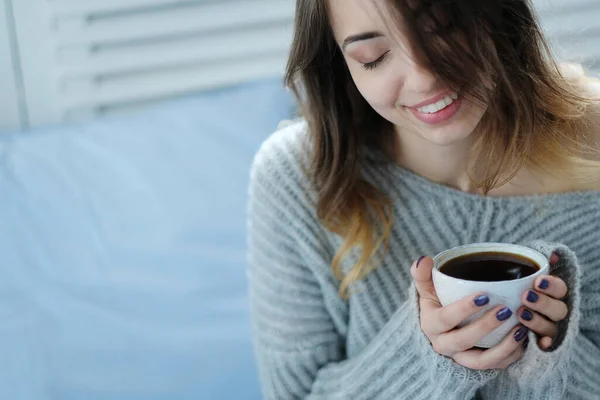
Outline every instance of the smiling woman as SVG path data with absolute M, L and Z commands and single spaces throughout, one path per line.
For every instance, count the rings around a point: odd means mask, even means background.
M 600 249 L 595 245 L 600 239 L 600 98 L 582 69 L 562 67 L 552 56 L 529 0 L 465 1 L 401 0 L 298 0 L 295 35 L 285 80 L 297 95 L 305 121 L 276 133 L 261 147 L 252 169 L 249 234 L 250 272 L 257 354 L 267 398 L 360 398 L 469 399 L 477 395 L 487 399 L 588 399 L 600 391 L 597 361 L 600 357 Z M 478 293 L 442 308 L 431 282 L 432 263 L 429 257 L 449 248 L 476 242 L 527 243 L 555 261 L 551 276 L 545 276 L 522 299 L 526 309 L 495 308 L 476 323 L 459 329 L 459 323 L 487 303 L 485 293 Z M 471 348 L 515 312 L 521 323 L 498 345 L 486 351 Z

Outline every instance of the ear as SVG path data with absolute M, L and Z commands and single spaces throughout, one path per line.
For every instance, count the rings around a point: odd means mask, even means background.
M 583 65 L 578 63 L 563 62 L 558 63 L 559 70 L 562 75 L 566 80 L 571 81 L 576 81 L 585 77 L 586 74 Z
M 598 161 L 600 161 L 600 79 L 595 77 L 587 77 L 584 81 L 584 93 L 589 96 L 590 96 L 598 101 L 587 109 L 588 116 L 587 117 L 588 122 L 586 125 L 588 130 L 587 135 L 589 139 L 589 145 L 593 148 L 597 149 L 598 155 Z
M 600 162 L 600 77 L 591 75 L 581 64 L 575 63 L 562 62 L 558 64 L 560 72 L 567 81 L 580 89 L 583 95 L 596 99 L 597 103 L 592 105 L 587 109 L 586 122 L 585 126 L 587 130 L 586 135 L 589 140 L 589 145 L 597 149 L 599 154 L 598 159 Z

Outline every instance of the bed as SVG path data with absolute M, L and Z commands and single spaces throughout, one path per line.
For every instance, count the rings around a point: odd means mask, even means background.
M 0 136 L 0 184 L 2 196 L 0 222 L 0 398 L 15 400 L 93 400 L 260 399 L 260 392 L 251 348 L 245 268 L 245 217 L 249 167 L 255 151 L 281 120 L 293 116 L 294 103 L 279 79 L 266 79 L 170 101 L 133 114 L 92 122 L 37 129 Z
M 294 115 L 293 101 L 281 82 L 291 36 L 294 0 L 0 0 L 0 85 L 3 95 L 0 104 L 0 311 L 0 400 L 97 400 L 260 399 L 250 338 L 246 279 L 245 238 L 246 202 L 250 163 L 261 142 L 275 129 L 280 121 Z

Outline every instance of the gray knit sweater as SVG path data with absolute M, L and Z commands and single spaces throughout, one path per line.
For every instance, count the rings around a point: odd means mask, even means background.
M 359 283 L 348 302 L 338 296 L 339 283 L 334 277 L 330 268 L 332 257 L 343 240 L 326 230 L 316 217 L 315 206 L 316 195 L 303 171 L 308 157 L 304 143 L 307 138 L 305 122 L 300 122 L 278 131 L 265 142 L 256 156 L 251 174 L 248 233 L 249 239 L 249 274 L 255 351 L 265 399 L 392 399 L 401 400 L 470 399 L 476 396 L 485 399 L 600 399 L 600 191 L 504 198 L 473 195 L 431 182 L 397 166 L 370 158 L 362 166 L 362 176 L 389 195 L 393 202 L 394 223 L 389 252 L 380 266 Z M 411 263 L 421 255 L 433 255 L 453 246 L 484 241 L 520 243 L 536 248 L 548 256 L 555 250 L 562 260 L 552 271 L 567 282 L 570 294 L 567 300 L 571 315 L 560 326 L 560 332 L 552 351 L 544 352 L 537 345 L 533 332 L 523 358 L 505 370 L 476 371 L 461 366 L 435 352 L 420 329 L 417 297 L 409 270 Z M 345 270 L 353 264 L 351 258 L 344 265 Z

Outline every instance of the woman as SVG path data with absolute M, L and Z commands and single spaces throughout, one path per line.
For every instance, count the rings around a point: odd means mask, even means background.
M 600 391 L 600 108 L 593 82 L 575 67 L 561 71 L 551 56 L 528 0 L 465 1 L 389 0 L 298 0 L 294 38 L 286 82 L 298 96 L 305 120 L 276 132 L 260 149 L 252 169 L 249 214 L 250 281 L 256 353 L 265 397 L 269 399 L 593 399 Z M 534 289 L 523 294 L 523 307 L 515 311 L 498 306 L 475 323 L 459 329 L 458 324 L 489 301 L 484 294 L 477 294 L 441 308 L 431 281 L 432 255 L 454 246 L 483 241 L 521 243 L 537 249 L 551 259 L 552 273 L 535 281 Z M 518 313 L 520 324 L 500 344 L 486 351 L 472 347 L 513 313 Z

